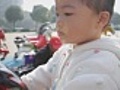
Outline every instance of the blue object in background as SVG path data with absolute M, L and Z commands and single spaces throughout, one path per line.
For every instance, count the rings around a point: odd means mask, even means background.
M 6 59 L 2 61 L 1 62 L 6 66 L 9 68 L 14 68 L 19 67 L 25 65 L 24 60 L 23 58 L 19 58 L 16 60 L 14 60 L 14 58 L 10 56 L 8 57 L 6 57 Z
M 35 58 L 33 57 L 36 55 L 24 55 L 25 63 L 25 65 L 32 64 L 33 63 Z

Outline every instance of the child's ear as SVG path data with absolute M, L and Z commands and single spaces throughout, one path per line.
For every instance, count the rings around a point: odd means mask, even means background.
M 106 11 L 102 11 L 104 12 L 100 12 L 98 19 L 98 25 L 102 28 L 103 28 L 109 23 L 110 17 L 110 13 Z

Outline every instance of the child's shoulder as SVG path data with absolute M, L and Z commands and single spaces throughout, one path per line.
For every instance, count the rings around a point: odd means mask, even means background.
M 69 50 L 73 50 L 74 45 L 72 44 L 64 44 L 56 51 L 59 52 L 64 52 Z

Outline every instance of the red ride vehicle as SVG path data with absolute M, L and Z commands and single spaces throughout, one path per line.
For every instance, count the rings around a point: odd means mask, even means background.
M 5 34 L 3 29 L 1 27 L 0 29 L 0 55 L 2 55 L 1 60 L 4 60 L 7 55 L 9 52 L 9 51 L 5 42 Z

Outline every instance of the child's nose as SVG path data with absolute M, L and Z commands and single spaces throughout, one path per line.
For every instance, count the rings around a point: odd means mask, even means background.
M 63 29 L 64 23 L 63 19 L 57 19 L 57 28 L 61 29 L 62 27 Z

